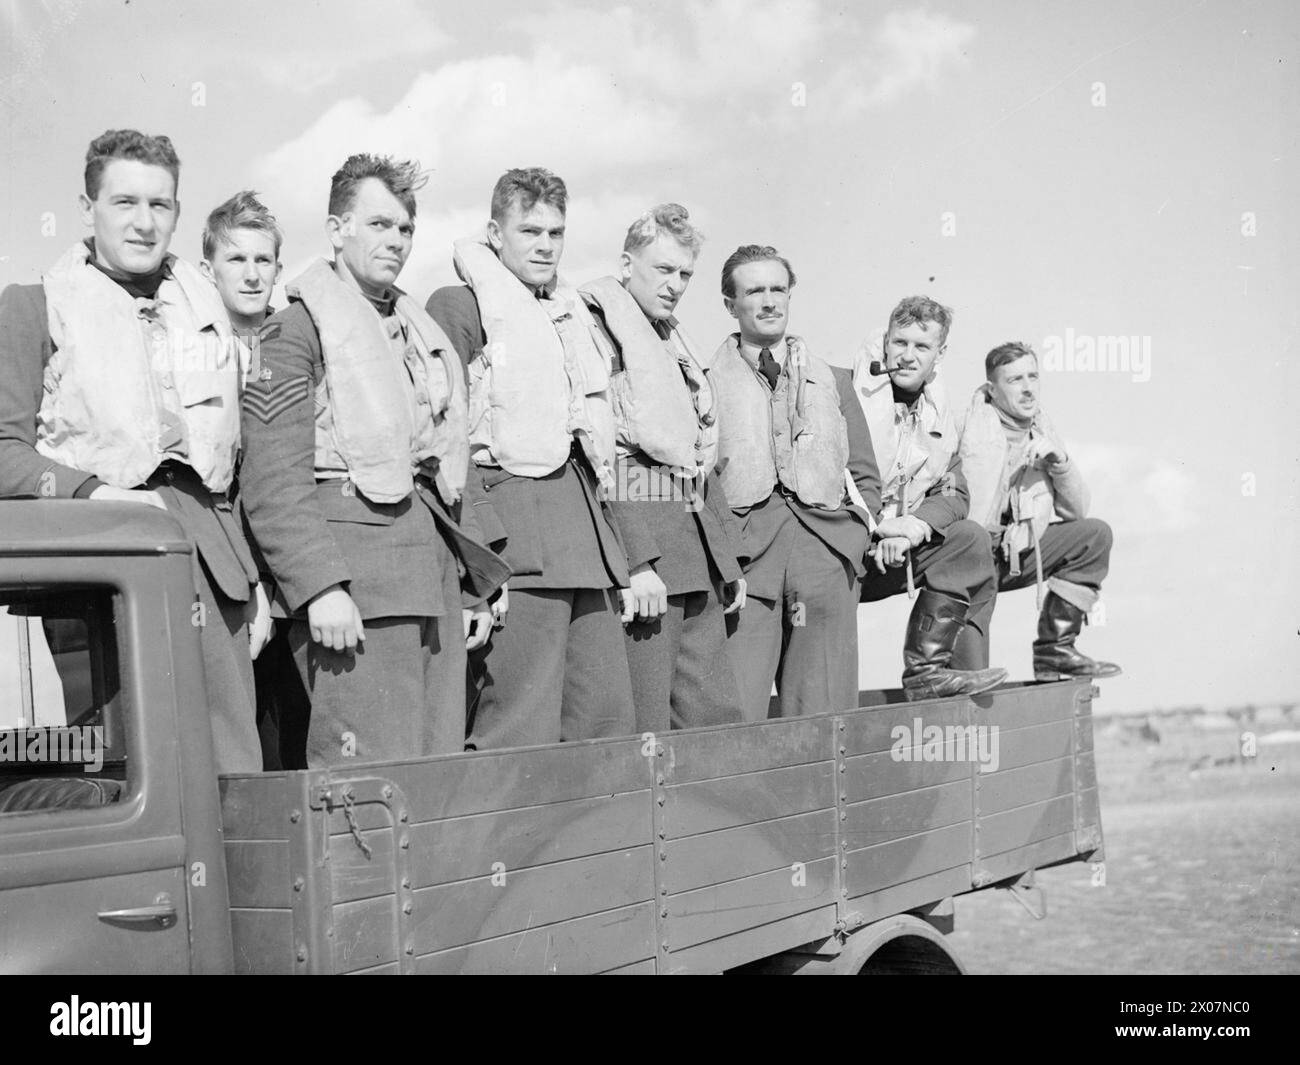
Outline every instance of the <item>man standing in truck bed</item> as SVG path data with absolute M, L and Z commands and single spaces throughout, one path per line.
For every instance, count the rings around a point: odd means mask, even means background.
M 556 273 L 564 246 L 567 191 L 562 180 L 542 167 L 509 170 L 496 183 L 485 233 L 455 242 L 454 262 L 465 285 L 441 288 L 428 299 L 428 311 L 446 332 L 470 372 L 471 456 L 481 469 L 487 494 L 508 535 L 504 556 L 511 568 L 509 624 L 496 632 L 476 671 L 482 688 L 471 722 L 470 746 L 483 749 L 631 734 L 636 727 L 617 590 L 628 585 L 627 561 L 602 499 L 613 488 L 614 422 L 608 394 L 608 368 L 591 335 L 595 327 L 579 294 Z
M 485 640 L 491 623 L 485 600 L 509 575 L 500 559 L 484 546 L 471 508 L 460 511 L 469 473 L 466 394 L 460 363 L 440 329 L 394 283 L 412 248 L 420 173 L 416 164 L 354 154 L 332 178 L 326 227 L 335 261 L 318 260 L 286 287 L 291 304 L 266 322 L 259 336 L 261 362 L 244 400 L 245 453 L 240 493 L 252 532 L 276 583 L 276 607 L 291 616 L 290 647 L 312 701 L 306 760 L 310 766 L 336 765 L 348 759 L 388 760 L 459 751 L 464 747 L 466 645 Z
M 616 489 L 610 506 L 628 554 L 635 616 L 626 629 L 626 645 L 639 733 L 741 721 L 739 693 L 725 650 L 726 617 L 744 606 L 745 584 L 736 556 L 740 533 L 714 469 L 717 450 L 716 398 L 704 370 L 673 313 L 694 272 L 702 240 L 682 206 L 665 203 L 646 213 L 629 227 L 620 261 L 621 279 L 603 277 L 580 289 L 600 330 L 598 338 L 611 352 L 613 402 L 617 426 Z
M 10 286 L 0 298 L 0 494 L 136 502 L 168 510 L 181 524 L 196 547 L 197 613 L 218 770 L 226 773 L 259 771 L 263 763 L 256 729 L 249 623 L 255 601 L 256 568 L 227 496 L 239 447 L 240 362 L 224 309 L 212 285 L 193 266 L 167 252 L 180 209 L 177 197 L 179 160 L 168 137 L 111 129 L 91 143 L 86 158 L 81 214 L 94 236 L 69 248 L 36 286 Z

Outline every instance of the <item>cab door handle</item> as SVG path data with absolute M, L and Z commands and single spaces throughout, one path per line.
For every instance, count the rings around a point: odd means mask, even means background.
M 111 924 L 133 925 L 154 924 L 163 929 L 171 928 L 177 921 L 176 907 L 167 893 L 159 893 L 153 905 L 115 910 L 99 911 L 97 915 L 99 919 Z

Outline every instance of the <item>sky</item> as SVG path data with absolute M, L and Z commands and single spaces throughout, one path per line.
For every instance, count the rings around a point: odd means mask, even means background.
M 1111 522 L 1116 539 L 1102 625 L 1085 630 L 1081 650 L 1123 664 L 1124 676 L 1107 682 L 1097 711 L 1300 702 L 1300 445 L 1297 352 L 1300 7 L 1286 0 L 1226 4 L 1180 0 L 894 4 L 759 0 L 682 3 L 355 3 L 0 0 L 0 283 L 33 282 L 83 231 L 75 208 L 86 144 L 107 127 L 168 133 L 181 156 L 181 218 L 171 250 L 196 260 L 205 213 L 240 188 L 256 188 L 284 225 L 286 280 L 329 249 L 322 230 L 330 175 L 349 153 L 371 150 L 419 160 L 431 175 L 420 196 L 414 253 L 399 283 L 418 298 L 453 279 L 450 242 L 483 226 L 493 181 L 509 166 L 546 165 L 567 180 L 571 197 L 563 272 L 576 283 L 613 271 L 627 224 L 656 202 L 682 202 L 709 238 L 679 313 L 699 346 L 712 351 L 734 324 L 720 302 L 719 266 L 739 243 L 775 244 L 795 265 L 790 327 L 832 364 L 851 365 L 902 296 L 927 292 L 956 311 L 943 370 L 951 400 L 963 406 L 982 378 L 983 354 L 1006 339 L 1026 340 L 1044 353 L 1044 403 L 1092 489 L 1093 514 Z M 860 611 L 863 684 L 896 685 L 907 602 L 897 600 Z M 1035 610 L 1031 591 L 1001 600 L 992 637 L 995 662 L 1027 676 Z

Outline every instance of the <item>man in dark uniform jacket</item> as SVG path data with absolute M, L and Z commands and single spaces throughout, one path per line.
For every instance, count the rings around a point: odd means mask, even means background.
M 0 497 L 27 496 L 137 502 L 165 509 L 178 520 L 196 548 L 197 613 L 217 766 L 221 772 L 256 772 L 263 766 L 255 719 L 249 620 L 254 616 L 256 567 L 227 497 L 239 444 L 239 361 L 223 308 L 211 286 L 193 266 L 167 253 L 178 215 L 178 159 L 169 138 L 113 129 L 93 141 L 87 153 L 81 213 L 95 235 L 63 255 L 38 286 L 9 286 L 0 297 Z
M 544 169 L 509 170 L 495 185 L 485 236 L 457 242 L 456 263 L 466 285 L 442 288 L 432 294 L 426 308 L 454 344 L 470 373 L 471 453 L 507 535 L 504 557 L 511 568 L 509 623 L 494 633 L 486 652 L 473 663 L 480 694 L 471 716 L 470 746 L 482 749 L 631 734 L 636 725 L 617 593 L 628 584 L 627 560 L 597 486 L 612 487 L 613 430 L 607 392 L 608 368 L 599 366 L 589 314 L 579 295 L 556 274 L 564 243 L 567 194 L 563 181 Z
M 505 565 L 485 545 L 472 509 L 460 507 L 469 472 L 464 384 L 459 363 L 436 325 L 394 283 L 412 248 L 417 165 L 359 154 L 348 159 L 332 180 L 327 228 L 336 256 L 333 263 L 318 261 L 287 287 L 292 302 L 261 330 L 259 368 L 245 395 L 241 498 L 254 536 L 276 583 L 276 607 L 294 619 L 288 640 L 312 703 L 306 755 L 310 766 L 341 764 L 350 758 L 388 760 L 464 750 L 466 645 L 485 640 L 491 624 L 485 600 L 508 576 Z
M 620 262 L 621 280 L 605 277 L 580 289 L 611 352 L 618 440 L 615 493 L 609 504 L 628 554 L 634 612 L 626 628 L 626 644 L 639 732 L 741 721 L 739 693 L 726 652 L 726 616 L 744 607 L 745 583 L 737 558 L 739 529 L 713 467 L 716 450 L 716 403 L 702 364 L 672 313 L 693 275 L 702 240 L 682 206 L 666 203 L 645 214 L 629 227 Z

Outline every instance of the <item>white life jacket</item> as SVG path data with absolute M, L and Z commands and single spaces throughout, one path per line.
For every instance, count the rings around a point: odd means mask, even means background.
M 344 282 L 326 261 L 318 260 L 285 289 L 289 295 L 301 300 L 319 331 L 326 374 L 318 390 L 316 447 L 317 476 L 333 477 L 342 469 L 366 498 L 377 503 L 394 503 L 406 498 L 414 489 L 414 474 L 436 460 L 432 473 L 445 502 L 454 504 L 464 490 L 468 465 L 468 403 L 461 362 L 444 333 L 415 301 L 397 289 L 395 313 L 406 335 L 393 324 L 391 331 L 361 290 Z
M 771 391 L 740 352 L 738 334 L 732 334 L 713 355 L 709 373 L 717 389 L 719 437 L 718 471 L 729 505 L 738 508 L 752 506 L 766 499 L 779 481 L 807 506 L 834 511 L 844 505 L 849 450 L 847 424 L 839 408 L 839 394 L 830 365 L 808 352 L 801 338 L 786 336 L 787 354 L 784 371 Z
M 676 319 L 667 318 L 668 338 L 661 337 L 635 300 L 617 279 L 607 276 L 583 285 L 579 290 L 589 305 L 599 308 L 621 355 L 622 369 L 612 374 L 610 391 L 620 455 L 642 452 L 654 461 L 673 468 L 672 473 L 693 479 L 706 474 L 716 464 L 717 446 L 716 399 L 712 385 Z
M 480 465 L 499 467 L 519 476 L 542 477 L 560 468 L 568 458 L 575 435 L 596 474 L 603 492 L 612 490 L 615 429 L 609 395 L 609 367 L 592 337 L 597 328 L 581 296 L 559 278 L 550 299 L 539 299 L 502 264 L 483 236 L 455 241 L 453 261 L 458 274 L 476 294 L 487 342 L 469 366 L 469 439 L 472 459 Z
M 869 372 L 869 361 L 883 357 L 867 345 L 860 351 L 853 373 L 854 389 L 867 421 L 882 482 L 882 516 L 896 516 L 901 500 L 904 513 L 913 513 L 928 491 L 947 471 L 958 446 L 957 430 L 947 402 L 946 391 L 937 365 L 911 413 L 900 416 L 895 404 L 891 377 L 887 375 L 872 376 Z
M 52 459 L 92 474 L 111 486 L 131 489 L 145 482 L 163 460 L 164 389 L 174 389 L 185 435 L 187 461 L 210 491 L 222 493 L 230 487 L 240 442 L 241 359 L 216 289 L 193 266 L 169 254 L 166 259 L 168 271 L 154 300 L 136 299 L 91 263 L 87 246 L 79 242 L 59 259 L 43 278 L 49 331 L 54 350 L 45 369 L 44 395 L 37 417 L 36 451 Z

